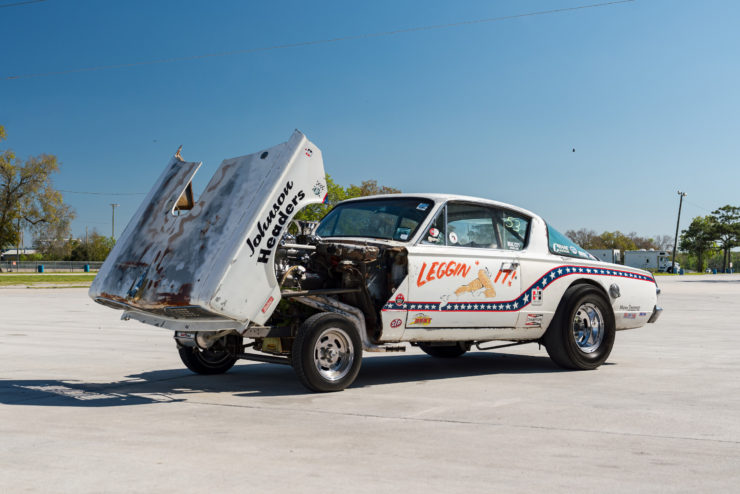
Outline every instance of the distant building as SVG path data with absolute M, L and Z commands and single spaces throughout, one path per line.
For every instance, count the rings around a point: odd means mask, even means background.
M 9 249 L 4 251 L 0 252 L 0 261 L 7 261 L 16 260 L 18 255 L 18 249 Z M 37 253 L 36 249 L 20 248 L 20 255 L 29 255 Z

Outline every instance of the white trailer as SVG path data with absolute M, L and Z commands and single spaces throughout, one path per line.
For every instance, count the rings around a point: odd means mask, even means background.
M 633 267 L 661 272 L 673 272 L 671 264 L 671 253 L 666 251 L 644 250 L 634 250 L 632 251 L 625 251 L 624 256 L 624 265 Z M 680 270 L 680 265 L 676 262 L 676 271 Z
M 621 253 L 619 249 L 593 249 L 587 251 L 598 259 L 605 262 L 617 264 L 621 264 L 622 260 Z

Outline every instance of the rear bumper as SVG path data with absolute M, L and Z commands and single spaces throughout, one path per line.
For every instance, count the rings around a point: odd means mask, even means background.
M 661 314 L 663 310 L 662 308 L 656 305 L 654 308 L 652 315 L 650 317 L 647 322 L 650 323 L 654 323 L 657 321 Z

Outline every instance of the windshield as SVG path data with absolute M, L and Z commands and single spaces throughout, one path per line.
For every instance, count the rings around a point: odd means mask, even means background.
M 433 208 L 433 202 L 427 199 L 411 198 L 387 198 L 356 201 L 340 204 L 327 214 L 320 224 L 316 231 L 316 235 L 323 237 L 364 237 L 404 241 L 410 240 L 418 228 Z
M 579 246 L 548 224 L 547 225 L 549 244 L 549 249 L 551 253 L 564 256 L 588 259 L 597 260 L 594 256 Z

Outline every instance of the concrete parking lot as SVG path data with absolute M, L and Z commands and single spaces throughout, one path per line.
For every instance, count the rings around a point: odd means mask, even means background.
M 454 361 L 438 361 L 414 349 L 404 355 L 367 355 L 356 383 L 343 393 L 309 394 L 298 382 L 289 366 L 243 362 L 223 376 L 195 376 L 181 364 L 169 331 L 118 320 L 120 313 L 92 303 L 83 289 L 0 289 L 0 468 L 3 492 L 384 492 L 684 492 L 737 491 L 740 476 L 740 275 L 659 277 L 665 311 L 657 324 L 619 333 L 609 363 L 591 372 L 564 372 L 552 365 L 545 351 L 534 344 L 495 352 L 472 352 Z

